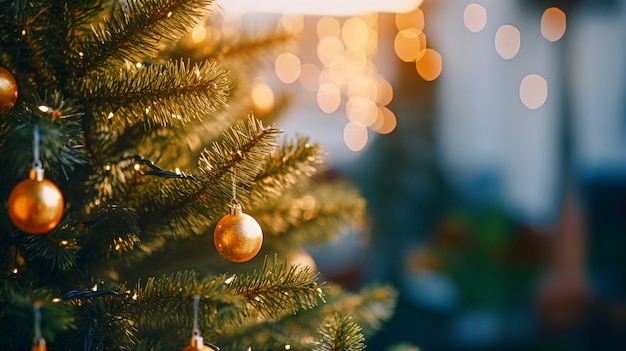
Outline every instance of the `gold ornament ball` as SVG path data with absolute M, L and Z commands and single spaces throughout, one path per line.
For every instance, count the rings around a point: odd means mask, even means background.
M 15 103 L 17 99 L 18 95 L 18 89 L 17 84 L 13 76 L 9 71 L 2 67 L 0 67 L 0 113 L 4 113 L 11 109 Z
M 8 211 L 11 220 L 16 227 L 25 232 L 31 234 L 42 234 L 51 230 L 56 227 L 62 217 L 64 206 L 64 200 L 61 192 L 57 186 L 52 182 L 44 178 L 40 180 L 33 176 L 31 171 L 31 177 L 22 181 L 15 186 L 11 192 L 8 201 Z
M 239 263 L 248 261 L 254 257 L 260 250 L 263 240 L 262 230 L 256 220 L 252 217 L 242 212 L 240 204 L 230 205 L 230 213 L 223 217 L 218 223 L 214 232 L 214 243 L 217 250 L 222 257 L 229 261 Z

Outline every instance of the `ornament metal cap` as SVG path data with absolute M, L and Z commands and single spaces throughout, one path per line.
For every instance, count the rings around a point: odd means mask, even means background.
M 39 167 L 33 167 L 35 168 L 31 168 L 29 172 L 29 179 L 40 181 L 42 181 L 44 178 L 44 172 L 43 168 Z
M 229 208 L 229 214 L 232 215 L 238 215 L 242 214 L 242 207 L 239 203 L 235 201 L 228 204 Z
M 47 350 L 46 346 L 46 342 L 44 338 L 39 338 L 39 339 L 35 341 L 31 348 L 31 351 L 45 351 Z
M 191 347 L 197 349 L 195 350 L 200 350 L 204 349 L 203 337 L 199 335 L 193 335 L 190 341 L 190 345 Z

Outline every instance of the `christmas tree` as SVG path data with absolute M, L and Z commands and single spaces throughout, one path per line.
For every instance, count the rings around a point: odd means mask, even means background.
M 388 286 L 367 286 L 353 293 L 334 283 L 324 282 L 313 267 L 292 263 L 287 257 L 305 246 L 328 242 L 365 215 L 365 203 L 353 186 L 323 171 L 323 147 L 303 136 L 285 137 L 275 125 L 282 105 L 262 115 L 255 113 L 246 80 L 263 64 L 263 58 L 294 36 L 285 29 L 273 29 L 261 34 L 215 35 L 199 45 L 189 45 L 189 32 L 196 26 L 218 21 L 212 0 L 70 1 L 0 1 L 0 175 L 3 207 L 0 224 L 0 336 L 3 350 L 92 350 L 362 350 L 367 335 L 376 331 L 393 310 L 396 293 Z

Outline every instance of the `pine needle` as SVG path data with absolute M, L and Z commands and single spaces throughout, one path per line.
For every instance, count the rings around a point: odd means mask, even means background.
M 356 324 L 351 316 L 347 315 L 341 315 L 337 314 L 325 320 L 323 325 L 318 330 L 318 332 L 320 339 L 313 349 L 313 351 L 360 351 L 365 349 L 364 338 L 361 332 L 361 328 Z

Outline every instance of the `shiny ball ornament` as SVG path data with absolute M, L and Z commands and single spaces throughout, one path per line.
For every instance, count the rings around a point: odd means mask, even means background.
M 9 195 L 8 204 L 8 211 L 11 220 L 16 227 L 25 232 L 31 234 L 43 234 L 55 228 L 58 224 L 62 216 L 64 207 L 64 200 L 60 189 L 51 181 L 41 177 L 37 176 L 36 171 L 32 168 L 29 178 L 22 181 L 15 186 Z
M 0 67 L 0 113 L 4 113 L 11 109 L 14 105 L 17 99 L 18 95 L 18 89 L 17 84 L 13 76 L 9 71 L 2 67 Z
M 260 226 L 254 218 L 242 212 L 241 206 L 237 203 L 229 205 L 230 209 L 230 213 L 223 217 L 218 223 L 214 232 L 214 243 L 217 250 L 222 257 L 229 261 L 239 263 L 248 261 L 254 257 L 260 250 L 263 240 L 263 235 Z

